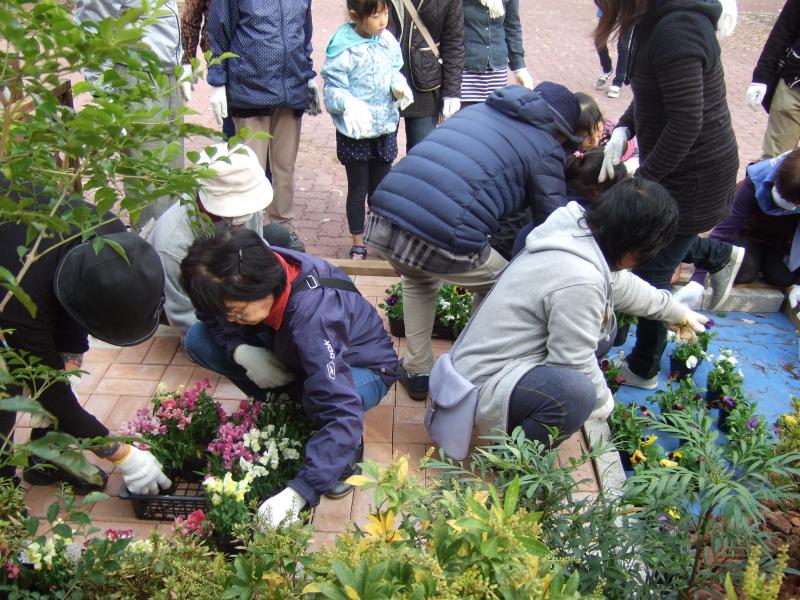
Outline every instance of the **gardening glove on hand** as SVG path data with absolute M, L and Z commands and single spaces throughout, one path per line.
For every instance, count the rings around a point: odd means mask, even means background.
M 733 34 L 738 20 L 738 12 L 736 0 L 719 0 L 722 7 L 722 13 L 717 23 L 717 35 L 718 39 L 722 39 Z
M 796 309 L 800 308 L 800 285 L 794 284 L 788 288 L 787 292 L 787 296 L 789 304 L 791 308 Z
M 144 494 L 153 495 L 158 494 L 159 488 L 168 489 L 171 485 L 171 480 L 164 475 L 161 464 L 151 453 L 129 445 L 130 451 L 123 459 L 114 462 L 121 472 L 127 489 L 134 494 Z
M 187 104 L 191 102 L 193 86 L 193 75 L 192 66 L 188 64 L 183 64 L 180 77 L 179 78 L 179 86 L 184 103 Z
M 214 87 L 212 92 L 209 104 L 209 110 L 211 110 L 216 120 L 219 127 L 222 127 L 223 119 L 228 116 L 227 104 L 226 87 L 224 86 Z
M 705 331 L 705 325 L 709 319 L 703 315 L 692 310 L 687 307 L 686 311 L 682 320 L 678 323 L 669 325 L 668 328 L 674 332 L 679 340 L 693 343 L 697 343 L 697 333 L 701 333 Z
M 602 422 L 607 420 L 614 408 L 614 396 L 609 388 L 608 394 L 602 405 L 596 406 L 589 416 L 587 420 L 596 420 Z
M 442 113 L 442 118 L 446 120 L 460 110 L 461 103 L 459 98 L 449 98 L 445 97 L 443 100 Z
M 413 93 L 405 78 L 398 78 L 391 88 L 391 92 L 393 96 L 397 101 L 397 105 L 400 111 L 405 110 L 405 109 L 414 102 Z
M 308 100 L 308 106 L 305 112 L 311 116 L 316 116 L 322 113 L 322 108 L 319 89 L 315 79 L 310 79 L 307 84 Z
M 276 495 L 268 499 L 261 504 L 258 509 L 258 514 L 261 518 L 263 524 L 269 527 L 275 528 L 282 523 L 288 524 L 298 520 L 300 510 L 306 505 L 306 500 L 298 493 L 289 486 Z
M 598 179 L 600 183 L 613 180 L 615 174 L 614 167 L 619 165 L 625 150 L 630 134 L 629 130 L 625 127 L 616 127 L 613 131 L 611 136 L 604 149 L 604 157 L 600 172 Z
M 527 68 L 522 68 L 513 71 L 514 76 L 517 83 L 522 86 L 528 89 L 534 89 L 534 81 Z
M 705 291 L 705 289 L 699 282 L 691 281 L 678 291 L 672 295 L 674 299 L 692 309 L 700 309 Z
M 274 353 L 265 348 L 241 344 L 235 350 L 233 356 L 235 362 L 245 369 L 247 377 L 262 389 L 270 389 L 282 387 L 292 381 L 295 377 L 293 373 L 287 371 L 285 366 L 278 360 Z
M 749 107 L 755 112 L 763 100 L 767 92 L 767 84 L 754 82 L 749 85 L 746 94 L 746 101 Z
M 350 98 L 346 101 L 343 116 L 345 125 L 354 138 L 357 139 L 364 137 L 370 130 L 372 126 L 372 116 L 368 105 L 362 101 L 354 98 Z

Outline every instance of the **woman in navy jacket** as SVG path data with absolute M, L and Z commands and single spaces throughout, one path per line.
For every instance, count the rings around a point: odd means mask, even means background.
M 323 260 L 289 250 L 268 247 L 254 231 L 218 226 L 214 237 L 199 239 L 191 246 L 181 266 L 181 281 L 201 319 L 187 333 L 185 344 L 187 354 L 198 364 L 225 375 L 249 396 L 264 400 L 265 390 L 280 387 L 297 378 L 302 387 L 302 405 L 316 431 L 307 443 L 304 464 L 285 490 L 262 503 L 259 512 L 274 525 L 288 516 L 293 520 L 304 505 L 316 506 L 322 493 L 339 498 L 352 488 L 343 483 L 360 459 L 364 412 L 377 405 L 396 379 L 397 356 L 377 312 L 355 288 L 347 275 Z

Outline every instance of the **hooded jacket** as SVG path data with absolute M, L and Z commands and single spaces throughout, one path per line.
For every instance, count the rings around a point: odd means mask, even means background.
M 491 236 L 499 230 L 500 221 L 527 208 L 532 210 L 534 222 L 541 224 L 552 211 L 566 204 L 564 176 L 565 151 L 554 137 L 558 130 L 548 106 L 539 93 L 519 86 L 509 86 L 495 91 L 486 102 L 461 110 L 418 143 L 384 178 L 371 197 L 370 210 L 430 244 L 459 256 L 466 256 L 479 251 L 489 244 Z
M 774 86 L 777 82 L 778 77 L 783 78 L 788 87 L 796 87 L 800 81 L 800 4 L 795 0 L 787 0 L 776 21 L 767 39 L 752 76 L 752 81 L 767 84 L 772 88 L 765 98 L 763 103 L 766 110 L 769 111 Z
M 225 317 L 198 313 L 217 343 L 232 357 L 233 351 L 242 343 L 250 343 L 258 333 L 272 333 L 274 340 L 273 350 L 278 359 L 302 381 L 302 402 L 304 410 L 316 431 L 307 443 L 305 461 L 293 480 L 288 485 L 302 495 L 311 506 L 318 504 L 320 495 L 332 489 L 344 469 L 353 457 L 364 430 L 364 416 L 361 399 L 354 387 L 351 372 L 352 367 L 369 368 L 376 372 L 388 387 L 397 379 L 397 356 L 381 319 L 373 307 L 360 293 L 327 287 L 321 287 L 290 294 L 280 328 L 273 330 L 265 325 L 246 326 L 228 322 Z M 349 279 L 346 274 L 320 258 L 280 248 L 272 248 L 288 262 L 300 265 L 299 279 L 313 274 L 317 278 Z
M 640 165 L 637 175 L 660 183 L 673 195 L 679 206 L 679 234 L 694 234 L 709 230 L 729 214 L 734 192 L 738 167 L 738 151 L 727 104 L 724 77 L 715 26 L 722 10 L 718 0 L 653 0 L 652 7 L 634 27 L 627 75 L 635 98 L 618 122 L 638 138 Z
M 665 290 L 657 290 L 628 271 L 611 271 L 597 243 L 583 221 L 584 209 L 574 201 L 554 212 L 546 222 L 532 231 L 527 238 L 525 248 L 507 267 L 462 334 L 453 351 L 452 359 L 455 370 L 479 388 L 479 397 L 475 423 L 480 435 L 507 431 L 508 403 L 514 388 L 525 373 L 539 365 L 570 367 L 587 375 L 596 386 L 598 407 L 607 399 L 608 389 L 594 353 L 600 339 L 608 339 L 614 324 L 614 309 L 653 319 L 675 322 L 682 320 L 686 309 Z
M 405 80 L 400 72 L 402 65 L 402 57 L 399 44 L 387 29 L 381 35 L 364 38 L 356 32 L 352 22 L 339 27 L 330 41 L 326 50 L 326 56 L 321 73 L 324 83 L 324 100 L 326 108 L 340 133 L 351 138 L 356 137 L 342 117 L 348 100 L 354 98 L 361 101 L 370 109 L 372 128 L 364 134 L 361 138 L 372 138 L 395 133 L 399 122 L 399 112 L 391 90 L 393 85 Z
M 238 55 L 208 68 L 207 82 L 213 86 L 227 86 L 228 108 L 249 111 L 267 108 L 282 107 L 303 110 L 308 106 L 308 81 L 313 78 L 311 0 L 214 0 L 209 8 L 207 27 L 209 42 L 213 57 L 218 57 L 227 51 Z

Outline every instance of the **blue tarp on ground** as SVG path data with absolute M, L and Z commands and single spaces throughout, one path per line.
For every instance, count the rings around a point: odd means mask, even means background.
M 758 402 L 758 412 L 763 414 L 770 425 L 782 414 L 789 410 L 791 394 L 800 396 L 800 350 L 798 334 L 788 317 L 783 313 L 749 314 L 745 313 L 710 314 L 716 324 L 713 330 L 716 334 L 709 347 L 709 353 L 717 357 L 721 348 L 731 348 L 745 376 L 745 389 L 747 394 Z M 656 392 L 622 386 L 616 395 L 617 401 L 626 404 L 632 401 L 642 402 Z M 669 356 L 674 346 L 669 342 L 663 356 L 659 378 L 659 389 L 665 389 L 669 370 Z M 699 387 L 704 389 L 710 361 L 705 360 L 700 364 L 695 375 L 695 380 Z M 618 350 L 629 352 L 635 342 L 635 330 L 633 326 L 626 342 L 621 348 L 612 349 L 611 356 Z

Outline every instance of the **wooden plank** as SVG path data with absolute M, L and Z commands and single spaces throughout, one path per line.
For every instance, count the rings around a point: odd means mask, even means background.
M 349 275 L 354 276 L 359 275 L 368 276 L 391 277 L 397 277 L 397 273 L 386 260 L 373 260 L 339 259 L 327 259 L 330 263 L 339 268 Z

